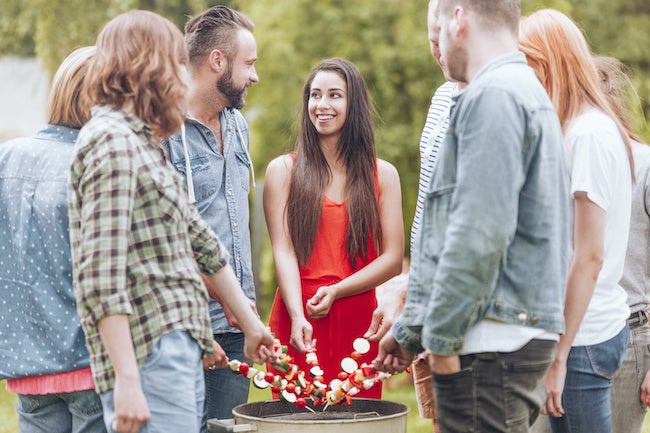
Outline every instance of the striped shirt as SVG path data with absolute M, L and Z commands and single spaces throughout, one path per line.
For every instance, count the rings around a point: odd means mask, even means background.
M 211 352 L 212 335 L 208 310 L 208 298 L 199 270 L 213 274 L 227 264 L 229 256 L 217 237 L 188 201 L 181 178 L 166 161 L 162 148 L 152 137 L 151 131 L 140 119 L 123 111 L 104 106 L 93 108 L 93 118 L 82 129 L 76 142 L 69 186 L 69 212 L 74 288 L 79 316 L 84 330 L 97 392 L 102 393 L 113 388 L 115 376 L 107 351 L 98 333 L 98 322 L 109 315 L 128 314 L 136 358 L 140 366 L 163 334 L 175 331 L 188 331 L 204 351 Z
M 420 145 L 420 153 L 421 161 L 417 203 L 411 233 L 411 248 L 413 247 L 414 241 L 420 233 L 422 222 L 422 217 L 426 195 L 434 172 L 440 147 L 444 142 L 446 133 L 449 123 L 449 112 L 452 100 L 451 100 L 456 88 L 456 84 L 452 82 L 446 82 L 438 88 L 432 98 L 424 128 L 421 136 Z M 411 257 L 413 257 L 413 251 L 411 251 Z

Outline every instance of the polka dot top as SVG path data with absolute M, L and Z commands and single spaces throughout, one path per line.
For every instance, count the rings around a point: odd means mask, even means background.
M 85 346 L 84 335 L 80 327 L 72 284 L 72 270 L 68 230 L 67 183 L 74 144 L 79 130 L 58 126 L 47 125 L 31 137 L 11 140 L 0 145 L 0 379 L 15 378 L 72 371 L 89 365 L 88 353 Z

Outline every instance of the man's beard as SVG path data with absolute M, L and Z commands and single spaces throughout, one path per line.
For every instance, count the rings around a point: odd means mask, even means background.
M 443 70 L 446 74 L 445 75 L 455 81 L 462 82 L 467 82 L 466 76 L 467 72 L 467 60 L 468 52 L 467 47 L 454 41 L 449 33 L 449 29 L 447 27 L 445 37 L 445 54 L 441 57 L 444 65 Z
M 245 103 L 245 93 L 246 87 L 238 88 L 235 87 L 232 81 L 232 70 L 230 66 L 228 66 L 225 72 L 217 81 L 217 89 L 227 97 L 229 107 L 240 109 L 244 107 Z

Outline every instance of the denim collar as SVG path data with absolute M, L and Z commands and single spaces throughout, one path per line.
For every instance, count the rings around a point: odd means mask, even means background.
M 519 51 L 510 52 L 497 57 L 481 68 L 474 77 L 469 84 L 470 86 L 474 83 L 479 81 L 483 76 L 488 74 L 489 72 L 502 66 L 508 64 L 518 63 L 527 65 L 526 57 L 523 53 Z M 459 92 L 455 95 L 451 97 L 453 101 L 457 101 L 460 96 L 463 92 Z
M 72 144 L 76 141 L 79 131 L 79 129 L 58 125 L 47 124 L 33 134 L 33 138 Z

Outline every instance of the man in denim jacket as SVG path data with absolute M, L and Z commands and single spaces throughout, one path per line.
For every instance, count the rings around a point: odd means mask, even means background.
M 255 309 L 255 291 L 252 271 L 248 197 L 251 162 L 249 154 L 249 133 L 247 123 L 239 110 L 244 106 L 247 88 L 258 81 L 255 66 L 257 55 L 252 23 L 244 14 L 223 6 L 215 6 L 188 21 L 185 28 L 185 36 L 189 54 L 190 90 L 188 96 L 189 113 L 183 129 L 163 143 L 169 161 L 185 177 L 190 200 L 195 203 L 202 217 L 216 233 L 230 253 L 230 264 L 251 304 L 251 308 Z M 213 369 L 224 360 L 215 359 L 205 372 L 207 418 L 232 418 L 232 407 L 247 402 L 250 380 L 227 369 Z M 233 316 L 218 302 L 210 300 L 210 313 L 215 341 L 220 344 L 228 358 L 247 362 L 243 352 L 244 338 Z
M 520 0 L 440 0 L 438 10 L 441 55 L 453 79 L 470 83 L 464 92 L 454 97 L 448 132 L 428 193 L 421 234 L 415 241 L 405 310 L 382 341 L 376 365 L 390 371 L 405 369 L 414 354 L 429 349 L 441 431 L 449 432 L 486 431 L 526 432 L 538 414 L 543 398 L 537 387 L 554 356 L 555 344 L 564 328 L 563 313 L 567 259 L 565 248 L 568 230 L 568 188 L 559 121 L 549 98 L 522 53 L 518 52 L 517 38 Z

